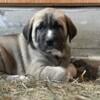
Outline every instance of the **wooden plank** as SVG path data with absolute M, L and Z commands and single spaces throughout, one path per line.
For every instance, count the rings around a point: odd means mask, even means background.
M 71 44 L 72 48 L 74 48 L 83 49 L 81 48 L 85 49 L 83 48 L 90 49 L 100 49 L 100 33 L 99 35 L 100 31 L 97 31 L 97 32 L 93 30 L 87 31 L 85 31 L 85 32 L 81 30 L 80 34 L 79 32 L 78 34 L 72 42 Z M 97 30 L 98 30 L 98 29 L 97 28 Z M 82 34 L 83 33 L 85 34 Z
M 54 5 L 59 6 L 72 6 L 70 5 L 75 6 L 75 5 L 78 6 L 95 5 L 100 5 L 100 0 L 0 0 L 0 5 L 4 6 L 5 5 L 10 5 L 23 6 L 23 5 L 26 6 L 30 5 L 33 6 L 31 5 L 36 6 L 48 6 L 46 5 L 51 6 L 56 6 Z
M 100 3 L 100 0 L 0 0 L 1 3 Z
M 89 57 L 87 56 L 100 56 L 100 49 L 89 49 L 83 48 L 85 49 L 78 49 L 76 48 L 71 50 L 71 55 L 74 56 Z

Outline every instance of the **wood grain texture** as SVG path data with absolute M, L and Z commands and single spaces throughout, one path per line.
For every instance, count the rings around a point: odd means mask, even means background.
M 0 0 L 1 3 L 100 3 L 100 0 Z
M 45 5 L 43 6 L 48 5 L 59 5 L 60 6 L 67 5 L 71 6 L 72 5 L 85 5 L 83 4 L 88 5 L 100 5 L 100 0 L 0 0 L 0 4 L 6 4 L 4 5 L 11 4 L 16 4 L 16 5 L 20 4 L 18 5 L 23 4 L 21 5 L 26 5 L 26 6 L 30 4 L 31 5 L 41 5 L 39 6 Z
M 0 0 L 1 3 L 100 3 L 100 0 Z

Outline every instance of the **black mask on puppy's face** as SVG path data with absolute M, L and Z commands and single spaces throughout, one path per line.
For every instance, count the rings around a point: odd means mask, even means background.
M 38 48 L 43 51 L 48 53 L 49 52 L 53 49 L 55 49 L 61 51 L 62 51 L 65 45 L 65 43 L 66 39 L 64 33 L 63 35 L 64 31 L 63 26 L 58 23 L 57 20 L 54 19 L 52 15 L 46 15 L 44 18 L 44 20 L 40 22 L 40 24 L 36 27 L 35 34 L 35 39 L 38 44 Z

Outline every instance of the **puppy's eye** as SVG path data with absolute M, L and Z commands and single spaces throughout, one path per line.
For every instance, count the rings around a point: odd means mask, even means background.
M 62 29 L 63 28 L 62 25 L 61 25 L 56 22 L 53 27 L 56 29 L 61 28 Z
M 42 21 L 39 26 L 38 25 L 37 29 L 41 30 L 45 28 L 46 27 Z
M 62 28 L 62 25 L 58 24 L 57 27 Z

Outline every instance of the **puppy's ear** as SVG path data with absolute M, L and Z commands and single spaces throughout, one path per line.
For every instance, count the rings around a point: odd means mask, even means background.
M 69 41 L 70 43 L 72 39 L 76 36 L 77 32 L 77 30 L 75 26 L 69 17 L 65 16 L 66 20 L 67 33 L 67 36 L 69 37 Z
M 31 33 L 32 35 L 32 30 L 33 20 L 31 20 L 24 26 L 23 30 L 23 34 L 28 43 L 32 40 Z

